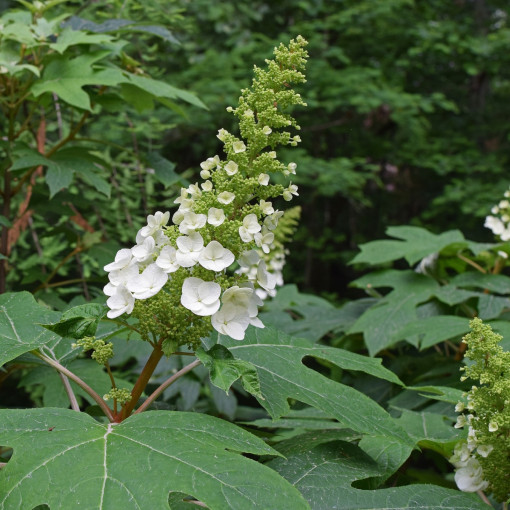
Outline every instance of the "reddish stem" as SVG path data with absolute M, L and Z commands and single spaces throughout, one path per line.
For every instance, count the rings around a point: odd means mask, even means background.
M 126 403 L 115 417 L 115 422 L 120 422 L 127 418 L 131 414 L 150 379 L 159 362 L 163 356 L 163 352 L 161 346 L 163 342 L 164 338 L 161 338 L 147 361 L 133 388 L 131 395 L 131 400 Z

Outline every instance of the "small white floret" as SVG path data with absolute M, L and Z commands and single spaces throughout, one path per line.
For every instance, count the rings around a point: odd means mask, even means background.
M 124 268 L 128 266 L 132 261 L 133 256 L 130 249 L 122 249 L 117 252 L 115 257 L 115 261 L 105 266 L 104 265 L 104 270 L 108 272 L 115 270 L 119 270 Z
M 127 288 L 132 293 L 134 298 L 139 299 L 147 299 L 157 294 L 168 281 L 168 274 L 154 263 L 148 266 L 142 273 L 128 283 Z
M 235 194 L 227 191 L 224 191 L 219 194 L 217 198 L 219 202 L 225 205 L 227 205 L 231 203 L 235 198 Z
M 225 214 L 223 210 L 223 209 L 214 208 L 210 208 L 208 211 L 207 220 L 208 223 L 214 226 L 218 226 L 222 224 L 225 220 Z
M 241 153 L 246 151 L 246 147 L 243 141 L 237 141 L 233 143 L 233 147 L 234 153 Z
M 231 176 L 235 175 L 238 171 L 238 165 L 234 161 L 230 161 L 224 166 L 225 172 L 226 170 L 227 175 Z
M 209 316 L 214 314 L 220 308 L 220 302 L 219 298 L 221 291 L 220 285 L 214 282 L 205 282 L 199 278 L 189 277 L 184 280 L 182 289 L 181 302 L 183 306 L 199 316 Z
M 203 237 L 197 232 L 193 231 L 187 236 L 182 236 L 177 238 L 176 243 L 178 247 L 176 254 L 176 259 L 178 264 L 183 267 L 192 267 L 197 263 L 200 253 L 204 245 Z
M 226 249 L 217 241 L 213 240 L 201 251 L 198 260 L 199 264 L 205 268 L 217 272 L 224 270 L 234 262 L 235 258 L 234 254 L 230 250 Z
M 124 286 L 120 286 L 116 288 L 116 292 L 107 300 L 107 305 L 110 309 L 107 314 L 107 317 L 111 319 L 115 318 L 125 313 L 129 314 L 133 311 L 135 299 L 129 291 Z
M 176 249 L 172 246 L 168 245 L 164 246 L 155 262 L 157 266 L 167 273 L 171 273 L 177 271 L 180 267 L 177 261 L 176 254 Z

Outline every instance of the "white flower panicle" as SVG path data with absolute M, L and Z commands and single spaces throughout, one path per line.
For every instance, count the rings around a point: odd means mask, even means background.
M 510 240 L 510 201 L 508 200 L 510 197 L 510 189 L 504 192 L 505 199 L 501 200 L 498 204 L 491 208 L 491 212 L 494 216 L 490 215 L 485 218 L 484 226 L 492 231 L 494 235 L 499 237 L 503 241 L 505 242 Z
M 242 340 L 249 325 L 264 327 L 257 315 L 262 302 L 258 294 L 272 293 L 281 278 L 277 263 L 268 267 L 256 250 L 268 256 L 274 247 L 274 232 L 283 213 L 275 209 L 272 199 L 280 197 L 287 201 L 298 195 L 296 185 L 289 183 L 287 187 L 272 183 L 271 174 L 295 174 L 296 164 L 279 162 L 275 148 L 279 145 L 296 145 L 301 139 L 284 130 L 290 126 L 300 129 L 295 120 L 283 110 L 290 105 L 306 105 L 288 84 L 305 82 L 302 70 L 306 61 L 305 40 L 299 37 L 287 47 L 275 48 L 275 62 L 268 62 L 268 71 L 256 68 L 252 89 L 243 89 L 238 108 L 227 109 L 239 118 L 240 138 L 221 128 L 217 135 L 224 145 L 225 159 L 217 155 L 208 158 L 200 164 L 200 177 L 204 180 L 181 189 L 180 194 L 173 202 L 179 207 L 173 214 L 159 211 L 147 217 L 147 224 L 137 232 L 135 247 L 119 250 L 113 262 L 105 266 L 110 281 L 103 290 L 108 297 L 108 317 L 114 318 L 144 310 L 160 311 L 166 318 L 173 317 L 186 323 L 184 328 L 207 326 L 238 340 Z M 161 311 L 157 296 L 167 296 L 165 303 L 172 303 Z M 236 261 L 242 270 L 235 272 L 228 270 Z M 168 324 L 167 331 L 178 326 Z

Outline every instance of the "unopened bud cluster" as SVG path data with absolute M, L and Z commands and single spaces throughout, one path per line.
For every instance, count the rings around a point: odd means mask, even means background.
M 113 388 L 106 394 L 102 396 L 105 401 L 112 399 L 117 401 L 121 406 L 127 402 L 131 399 L 131 393 L 128 389 L 120 388 Z
M 92 350 L 91 358 L 97 361 L 101 365 L 105 365 L 108 361 L 114 355 L 113 350 L 113 344 L 100 339 L 96 339 L 95 337 L 85 337 L 75 342 L 77 343 L 72 344 L 73 348 L 78 346 L 82 347 L 84 351 L 88 351 Z
M 240 138 L 223 129 L 217 135 L 224 145 L 225 157 L 213 156 L 201 163 L 201 181 L 182 189 L 175 202 L 179 207 L 170 219 L 170 212 L 158 212 L 147 217 L 147 225 L 138 232 L 135 247 L 118 251 L 114 262 L 105 266 L 110 281 L 105 288 L 110 318 L 133 313 L 147 324 L 152 321 L 157 332 L 172 341 L 179 339 L 194 343 L 198 332 L 202 333 L 211 326 L 220 333 L 242 341 L 249 325 L 264 327 L 257 315 L 262 302 L 256 293 L 257 288 L 269 293 L 275 288 L 276 278 L 269 270 L 258 252 L 268 255 L 274 242 L 274 232 L 284 212 L 274 209 L 272 199 L 281 197 L 289 202 L 297 193 L 297 186 L 290 182 L 286 187 L 273 182 L 273 176 L 278 173 L 288 176 L 296 172 L 296 163 L 283 164 L 278 160 L 275 148 L 280 145 L 297 145 L 300 136 L 292 136 L 285 128 L 300 128 L 286 109 L 294 105 L 306 105 L 298 94 L 290 88 L 292 84 L 305 82 L 302 71 L 306 62 L 305 39 L 300 37 L 275 49 L 275 60 L 267 61 L 268 70 L 256 68 L 252 88 L 243 90 L 237 108 L 227 108 L 239 118 Z M 228 272 L 235 262 L 249 271 L 238 273 Z M 163 301 L 156 298 L 160 291 L 168 295 Z M 155 308 L 149 303 L 156 299 Z
M 458 443 L 450 460 L 456 467 L 455 480 L 460 490 L 471 492 L 488 489 L 499 501 L 506 501 L 510 496 L 510 352 L 505 352 L 498 343 L 502 340 L 502 336 L 494 333 L 489 325 L 484 324 L 478 317 L 470 322 L 471 332 L 462 339 L 468 346 L 465 357 L 473 362 L 463 368 L 464 374 L 461 380 L 474 379 L 477 383 L 465 395 L 467 402 L 459 402 L 456 407 L 456 411 L 461 413 L 457 419 L 456 428 L 468 427 L 468 438 Z

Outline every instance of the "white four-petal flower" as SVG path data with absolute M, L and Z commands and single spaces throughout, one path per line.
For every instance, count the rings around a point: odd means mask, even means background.
M 225 171 L 226 171 L 227 175 L 231 176 L 235 175 L 238 171 L 238 166 L 235 162 L 230 160 L 224 167 Z
M 112 319 L 117 317 L 125 313 L 129 314 L 133 311 L 135 300 L 131 293 L 127 290 L 125 286 L 120 286 L 116 288 L 116 292 L 107 300 L 107 305 L 110 309 L 107 314 L 107 317 Z
M 236 340 L 244 340 L 245 332 L 250 323 L 248 315 L 239 308 L 230 304 L 226 305 L 222 306 L 222 308 L 211 317 L 212 326 L 220 333 L 228 336 Z
M 257 272 L 257 282 L 264 290 L 269 291 L 274 290 L 276 283 L 276 277 L 267 271 L 265 261 L 261 260 L 258 265 Z
M 179 265 L 183 267 L 192 267 L 197 263 L 201 250 L 203 249 L 204 243 L 202 236 L 197 232 L 192 231 L 188 236 L 182 236 L 177 238 L 176 243 L 178 247 L 176 254 L 176 259 Z
M 154 263 L 148 266 L 142 273 L 128 282 L 127 287 L 135 299 L 147 299 L 157 294 L 168 281 L 168 274 L 163 271 L 163 270 Z
M 208 210 L 208 214 L 207 219 L 208 223 L 214 226 L 218 226 L 222 224 L 225 220 L 225 214 L 223 210 L 224 209 L 220 209 L 212 207 Z
M 160 229 L 168 223 L 169 218 L 170 214 L 168 211 L 164 213 L 158 211 L 153 215 L 148 215 L 147 220 L 147 226 L 141 229 L 141 234 L 146 237 L 153 235 L 156 231 Z
M 207 221 L 207 216 L 204 214 L 197 214 L 191 211 L 184 213 L 184 217 L 179 226 L 179 231 L 184 234 L 188 234 L 190 232 L 204 227 Z
M 230 250 L 226 249 L 217 241 L 213 240 L 201 251 L 198 260 L 199 264 L 205 268 L 217 272 L 227 268 L 234 262 L 235 258 L 234 254 Z
M 181 301 L 182 305 L 197 315 L 204 316 L 209 316 L 217 312 L 220 306 L 220 298 L 221 289 L 220 285 L 214 282 L 206 282 L 199 278 L 193 277 L 189 277 L 184 280 L 182 288 Z
M 261 228 L 256 215 L 252 213 L 247 215 L 244 217 L 242 226 L 239 227 L 239 234 L 241 238 L 244 242 L 248 242 L 252 241 L 256 233 L 260 232 Z
M 164 246 L 155 262 L 157 266 L 167 273 L 171 273 L 177 271 L 180 267 L 177 261 L 176 256 L 176 249 L 172 246 L 168 245 Z
M 132 261 L 133 256 L 130 249 L 122 249 L 117 252 L 115 257 L 115 261 L 105 266 L 104 265 L 104 270 L 108 272 L 115 270 L 119 270 L 124 268 L 128 266 Z
M 227 191 L 224 191 L 219 194 L 217 198 L 220 203 L 227 205 L 231 203 L 235 198 L 235 194 Z

